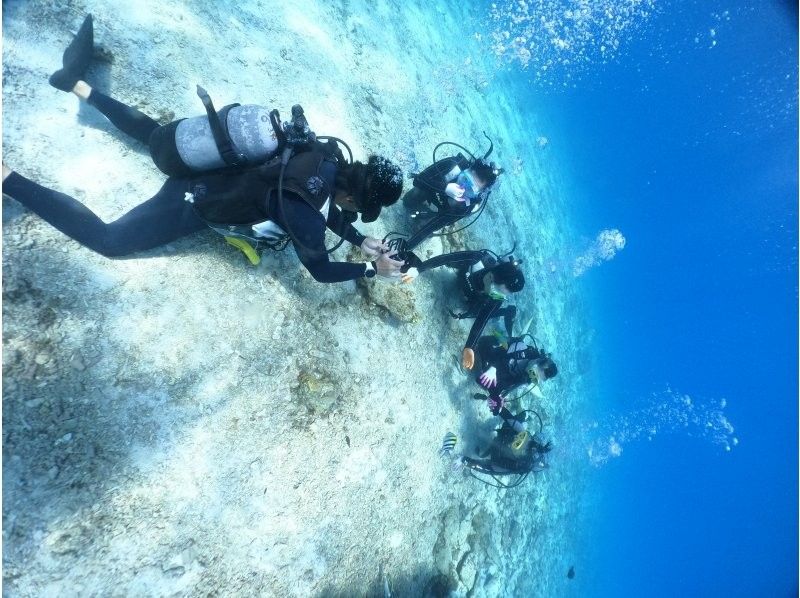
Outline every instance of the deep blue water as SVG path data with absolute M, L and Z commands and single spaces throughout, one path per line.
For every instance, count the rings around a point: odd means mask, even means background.
M 592 66 L 558 92 L 519 72 L 511 76 L 522 103 L 552 126 L 548 150 L 557 154 L 574 201 L 575 226 L 589 237 L 604 228 L 619 228 L 627 238 L 627 247 L 614 260 L 588 272 L 580 282 L 591 299 L 595 358 L 592 373 L 597 395 L 588 398 L 596 415 L 629 412 L 656 400 L 667 386 L 690 396 L 695 403 L 727 403 L 724 410 L 740 443 L 729 452 L 706 437 L 693 437 L 679 430 L 625 445 L 623 455 L 591 473 L 595 505 L 585 539 L 594 556 L 576 567 L 596 596 L 675 595 L 789 596 L 797 592 L 797 329 L 797 223 L 798 219 L 797 80 L 797 10 L 790 2 L 665 2 L 644 27 L 622 42 L 617 60 Z

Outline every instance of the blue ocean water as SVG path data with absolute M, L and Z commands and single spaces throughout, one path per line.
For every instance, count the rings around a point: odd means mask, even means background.
M 790 2 L 704 2 L 641 4 L 623 27 L 609 15 L 623 11 L 622 3 L 597 3 L 594 16 L 609 11 L 607 22 L 594 19 L 585 34 L 565 12 L 576 8 L 572 3 L 530 3 L 534 21 L 551 30 L 527 29 L 538 49 L 558 38 L 571 45 L 510 61 L 520 67 L 507 78 L 522 106 L 547 124 L 548 149 L 562 170 L 562 193 L 570 196 L 572 227 L 589 237 L 600 229 L 620 229 L 627 243 L 615 259 L 585 273 L 579 282 L 588 299 L 593 334 L 586 444 L 594 450 L 584 544 L 590 555 L 575 565 L 577 596 L 791 595 L 797 588 L 797 7 Z M 526 10 L 507 4 L 502 20 L 509 29 L 525 27 Z M 616 35 L 613 57 L 598 47 Z

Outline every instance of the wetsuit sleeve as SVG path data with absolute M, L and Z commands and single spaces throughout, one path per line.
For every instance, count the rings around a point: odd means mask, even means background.
M 328 229 L 340 236 L 353 245 L 360 247 L 366 237 L 350 224 L 344 221 L 343 212 L 337 207 L 332 204 L 329 208 L 327 223 L 326 224 Z
M 467 267 L 480 261 L 486 255 L 484 251 L 461 251 L 448 254 L 443 254 L 432 258 L 421 263 L 417 268 L 420 273 L 440 266 L 459 267 Z
M 316 281 L 326 283 L 340 282 L 357 279 L 363 276 L 366 270 L 365 264 L 338 262 L 331 261 L 325 247 L 325 233 L 326 223 L 319 212 L 303 200 L 290 200 L 285 202 L 285 217 L 291 224 L 291 230 L 300 243 L 293 243 L 296 252 L 301 262 L 311 274 Z
M 513 336 L 513 325 L 517 311 L 515 305 L 508 305 L 496 311 L 494 317 L 502 316 L 504 319 L 504 324 L 506 331 L 506 333 L 509 338 Z
M 471 329 L 466 342 L 464 348 L 474 349 L 486 325 L 490 319 L 498 316 L 497 312 L 502 304 L 502 300 L 488 299 L 482 304 Z
M 478 356 L 480 365 L 479 371 L 476 371 L 476 381 L 487 368 L 494 366 L 496 367 L 497 361 L 496 355 L 497 349 L 497 339 L 491 335 L 479 337 L 475 350 Z
M 408 250 L 412 250 L 434 233 L 444 227 L 453 224 L 462 218 L 465 214 L 459 214 L 441 213 L 434 216 L 429 220 L 406 241 L 406 246 Z
M 438 193 L 444 193 L 446 184 L 455 178 L 446 179 L 445 175 L 451 171 L 457 163 L 454 158 L 448 157 L 440 160 L 430 166 L 420 173 L 414 176 L 414 186 Z

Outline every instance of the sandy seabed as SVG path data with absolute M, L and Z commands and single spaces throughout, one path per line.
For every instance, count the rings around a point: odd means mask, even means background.
M 572 555 L 581 483 L 564 452 L 554 454 L 553 467 L 514 491 L 499 491 L 453 473 L 435 453 L 446 430 L 456 431 L 467 449 L 486 441 L 496 422 L 470 397 L 475 388 L 456 364 L 469 324 L 448 319 L 445 308 L 455 305 L 454 275 L 437 271 L 405 288 L 378 283 L 319 285 L 301 267 L 292 251 L 266 255 L 256 268 L 210 231 L 128 259 L 108 260 L 74 243 L 8 198 L 3 199 L 3 594 L 11 596 L 344 596 L 383 595 L 387 583 L 396 596 L 551 596 L 565 594 L 565 573 Z M 527 289 L 518 302 L 536 334 L 558 357 L 561 373 L 539 405 L 556 444 L 568 432 L 580 381 L 577 355 L 587 347 L 579 323 L 580 302 L 569 273 L 543 267 L 569 240 L 556 174 L 538 145 L 536 123 L 520 122 L 513 105 L 496 88 L 496 74 L 480 60 L 485 51 L 472 34 L 468 3 L 388 2 L 182 2 L 178 3 L 93 1 L 3 3 L 3 161 L 36 182 L 80 198 L 108 222 L 154 194 L 165 180 L 143 147 L 126 138 L 90 107 L 46 84 L 86 12 L 94 13 L 97 60 L 86 77 L 93 86 L 164 121 L 202 113 L 193 86 L 204 84 L 219 106 L 235 101 L 288 109 L 301 102 L 315 131 L 345 138 L 359 157 L 381 152 L 410 172 L 428 165 L 434 144 L 446 139 L 485 149 L 484 129 L 494 137 L 498 160 L 524 166 L 510 170 L 479 223 L 467 232 L 422 246 L 423 256 L 465 247 L 516 248 L 526 260 Z M 400 203 L 361 231 L 376 236 L 411 227 Z M 361 259 L 343 247 L 336 256 Z

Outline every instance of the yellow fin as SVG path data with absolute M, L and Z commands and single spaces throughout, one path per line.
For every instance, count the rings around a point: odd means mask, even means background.
M 252 265 L 258 265 L 260 262 L 260 257 L 252 246 L 245 240 L 238 238 L 225 236 L 226 242 L 242 251 Z

